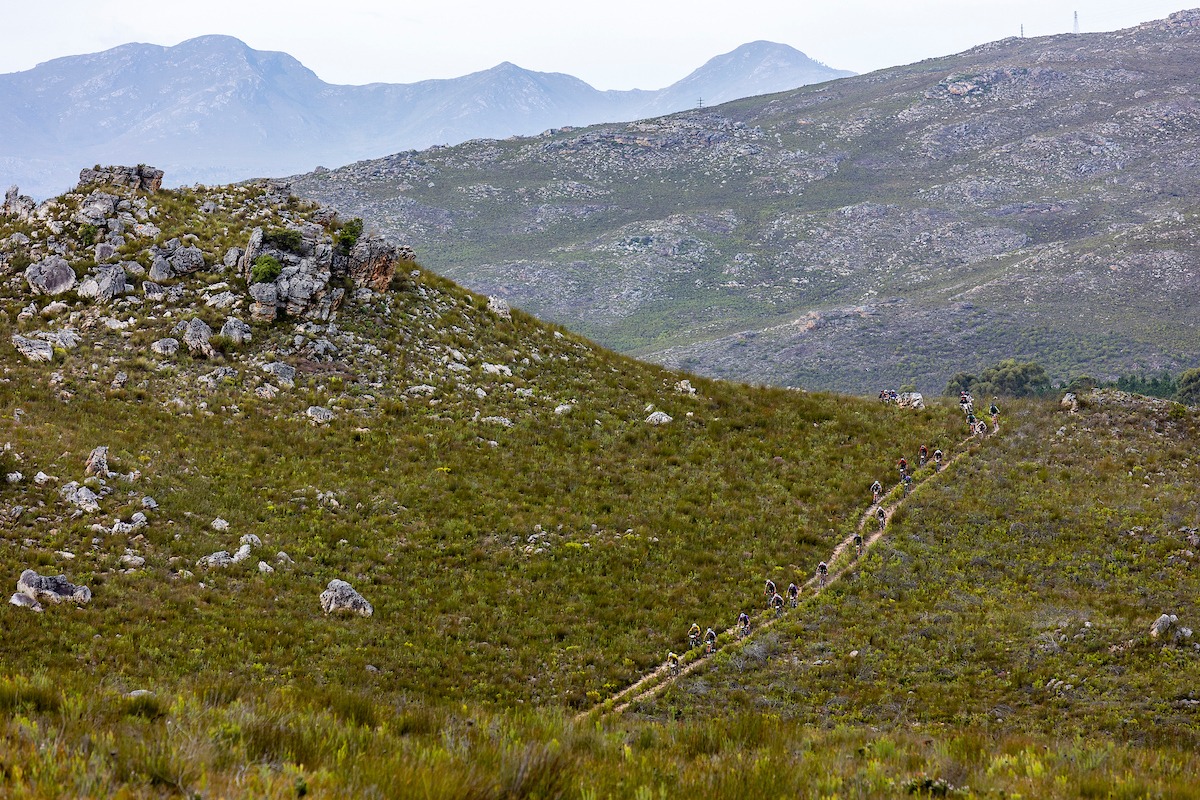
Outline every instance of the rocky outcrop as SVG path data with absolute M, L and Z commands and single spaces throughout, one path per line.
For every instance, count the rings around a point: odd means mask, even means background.
M 337 614 L 357 615 L 365 617 L 372 617 L 373 611 L 372 605 L 346 581 L 335 579 L 330 581 L 327 588 L 320 596 L 321 607 L 326 615 Z
M 124 268 L 118 265 L 103 267 L 97 267 L 79 284 L 78 293 L 81 297 L 89 297 L 104 303 L 110 302 L 114 299 L 128 290 L 127 278 Z
M 106 478 L 110 477 L 113 473 L 109 470 L 108 463 L 108 446 L 97 446 L 90 454 L 85 464 L 85 475 Z
M 82 169 L 79 176 L 79 187 L 95 184 L 129 187 L 135 190 L 153 193 L 160 190 L 165 173 L 161 170 L 144 165 L 135 166 L 109 166 Z
M 69 600 L 82 604 L 90 602 L 92 595 L 90 590 L 87 586 L 71 584 L 64 575 L 52 576 L 42 576 L 30 568 L 21 573 L 17 583 L 17 591 L 36 601 L 57 603 Z
M 76 274 L 64 257 L 53 255 L 31 265 L 25 270 L 25 277 L 31 290 L 36 294 L 58 295 L 68 291 L 75 287 L 77 279 Z
M 173 239 L 160 246 L 151 249 L 153 262 L 148 275 L 151 281 L 160 282 L 193 273 L 205 267 L 203 251 L 194 246 L 185 246 L 177 239 Z
M 384 292 L 388 287 L 394 275 L 397 264 L 402 261 L 414 261 L 415 255 L 411 248 L 397 246 L 377 238 L 364 238 L 355 244 L 349 254 L 346 270 L 356 287 L 367 287 L 377 292 Z
M 35 201 L 31 197 L 20 195 L 18 186 L 10 186 L 6 192 L 3 204 L 0 208 L 0 214 L 11 216 L 23 221 L 31 217 L 36 207 Z
M 188 348 L 191 355 L 209 358 L 215 357 L 215 351 L 210 342 L 213 335 L 212 329 L 202 320 L 198 318 L 194 318 L 186 323 L 182 322 L 177 326 L 176 333 L 181 333 L 183 342 Z
M 31 339 L 16 334 L 12 334 L 11 341 L 19 353 L 28 360 L 36 362 L 49 362 L 53 360 L 53 348 L 51 344 L 43 340 Z

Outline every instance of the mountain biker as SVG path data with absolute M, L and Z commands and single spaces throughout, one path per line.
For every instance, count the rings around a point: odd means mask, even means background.
M 677 674 L 680 668 L 680 658 L 675 652 L 669 652 L 667 659 L 667 664 L 669 669 L 673 674 Z
M 744 610 L 739 616 L 737 622 L 738 629 L 742 636 L 748 635 L 750 628 L 750 617 Z
M 989 411 L 991 418 L 994 432 L 998 432 L 999 430 L 998 418 L 1000 413 L 1000 410 L 996 403 L 996 399 L 994 396 Z
M 825 561 L 821 561 L 818 566 L 817 570 L 820 578 L 820 582 L 821 586 L 824 586 L 828 571 L 828 566 Z
M 877 480 L 872 483 L 870 488 L 873 495 L 873 503 L 878 503 L 883 490 L 882 484 Z
M 854 542 L 856 549 L 856 554 L 861 557 L 863 548 L 863 538 L 861 533 L 856 533 L 854 537 Z
M 767 579 L 765 583 L 765 587 L 764 594 L 769 605 L 772 596 L 776 594 L 777 591 L 776 586 L 773 580 Z
M 711 627 L 707 629 L 704 638 L 706 646 L 706 651 L 709 653 L 713 652 L 717 638 L 717 634 Z
M 907 473 L 907 468 L 908 464 L 907 459 L 903 457 L 899 459 L 899 466 L 901 474 L 903 475 Z
M 688 632 L 688 636 L 690 645 L 690 649 L 694 649 L 699 643 L 701 632 L 701 628 L 694 622 Z
M 939 449 L 934 450 L 934 465 L 935 471 L 940 471 L 942 466 L 943 458 L 943 452 Z
M 919 449 L 919 465 L 923 467 L 928 458 L 928 450 L 926 446 L 922 444 Z
M 905 474 L 902 479 L 903 483 L 903 490 L 904 496 L 907 496 L 910 492 L 912 488 L 913 478 L 911 474 Z
M 881 506 L 877 511 L 877 517 L 879 524 L 881 532 L 886 525 L 887 517 L 885 510 Z
M 784 605 L 784 599 L 780 594 L 776 593 L 771 599 L 770 605 L 774 610 L 777 617 L 782 613 Z
M 799 587 L 793 582 L 791 582 L 787 590 L 787 595 L 791 605 L 794 609 L 798 604 L 798 598 L 800 591 Z

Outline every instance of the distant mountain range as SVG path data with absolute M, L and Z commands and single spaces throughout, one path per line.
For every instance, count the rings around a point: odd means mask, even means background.
M 953 372 L 976 371 L 1009 356 L 1040 361 L 1056 380 L 1200 366 L 1200 222 L 1200 9 L 1119 32 L 1001 40 L 953 56 L 641 122 L 603 125 L 518 140 L 470 143 L 361 163 L 295 179 L 295 190 L 359 215 L 414 247 L 423 265 L 635 355 L 721 377 L 859 392 L 912 383 L 925 392 L 942 390 Z
M 167 171 L 168 181 L 218 183 L 265 175 L 288 174 L 426 146 L 538 133 L 549 128 L 652 117 L 695 106 L 700 99 L 708 104 L 825 81 L 853 73 L 829 68 L 784 45 L 756 41 L 712 60 L 676 84 L 660 90 L 601 91 L 570 75 L 529 71 L 508 63 L 463 77 L 410 84 L 330 85 L 286 53 L 255 51 L 236 38 L 215 35 L 192 39 L 173 47 L 131 43 L 100 53 L 54 59 L 27 71 L 0 76 L 0 182 L 15 183 L 36 196 L 54 194 L 74 184 L 81 163 L 150 163 Z

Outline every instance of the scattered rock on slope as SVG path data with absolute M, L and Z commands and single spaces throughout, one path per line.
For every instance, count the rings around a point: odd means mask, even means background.
M 373 616 L 373 608 L 348 582 L 337 579 L 330 581 L 327 588 L 320 596 L 320 603 L 325 614 L 355 614 L 365 617 Z

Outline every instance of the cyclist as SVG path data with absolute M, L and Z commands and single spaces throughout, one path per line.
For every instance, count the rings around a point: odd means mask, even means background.
M 861 533 L 856 533 L 854 537 L 854 542 L 856 549 L 856 555 L 861 557 L 863 550 L 863 538 Z
M 907 462 L 906 458 L 901 457 L 899 460 L 899 465 L 900 471 L 902 476 L 907 473 L 908 462 Z
M 740 636 L 744 637 L 748 635 L 750 631 L 750 616 L 744 611 L 738 616 L 737 624 Z
M 689 649 L 695 649 L 699 643 L 701 634 L 701 630 L 698 624 L 694 623 L 688 631 L 688 635 L 690 647 Z
M 773 580 L 767 579 L 765 583 L 765 589 L 764 594 L 766 598 L 769 607 L 771 597 L 777 593 L 776 585 Z
M 667 663 L 669 670 L 673 675 L 677 675 L 680 670 L 680 658 L 675 652 L 669 652 L 667 659 Z
M 996 403 L 996 399 L 994 396 L 989 411 L 991 417 L 994 433 L 999 431 L 998 419 L 1000 412 L 1000 410 Z
M 887 517 L 885 510 L 881 506 L 877 511 L 877 517 L 881 531 L 885 528 Z
M 791 582 L 787 590 L 787 595 L 792 608 L 796 608 L 798 604 L 798 598 L 800 591 L 799 587 L 793 582 Z
M 873 495 L 873 504 L 878 504 L 883 490 L 882 484 L 877 480 L 872 483 L 870 488 Z
M 817 570 L 820 580 L 820 585 L 824 587 L 828 571 L 828 566 L 825 561 L 821 561 L 818 566 Z
M 782 596 L 777 593 L 771 598 L 771 604 L 776 616 L 780 616 L 782 614 L 784 606 L 784 600 Z
M 911 474 L 905 474 L 903 477 L 903 493 L 906 498 L 910 492 L 912 488 L 913 478 Z
M 933 454 L 934 460 L 934 465 L 935 471 L 940 471 L 942 466 L 943 458 L 943 453 L 940 449 L 936 449 Z
M 706 653 L 712 653 L 715 649 L 715 645 L 717 638 L 717 634 L 711 627 L 707 629 L 704 638 L 706 649 Z
M 922 444 L 919 449 L 919 466 L 924 466 L 928 458 L 928 450 L 926 446 Z

